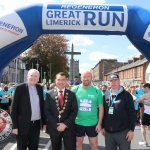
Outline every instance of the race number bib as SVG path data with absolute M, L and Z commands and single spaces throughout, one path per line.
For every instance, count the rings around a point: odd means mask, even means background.
M 82 111 L 86 111 L 91 112 L 92 108 L 92 100 L 85 99 L 81 99 L 80 101 L 79 110 Z

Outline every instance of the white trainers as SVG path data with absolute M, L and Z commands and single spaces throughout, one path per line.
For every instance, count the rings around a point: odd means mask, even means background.
M 139 122 L 140 124 L 141 126 L 142 124 L 141 118 Z
M 148 143 L 143 141 L 138 143 L 140 144 L 139 145 L 147 147 L 148 145 Z

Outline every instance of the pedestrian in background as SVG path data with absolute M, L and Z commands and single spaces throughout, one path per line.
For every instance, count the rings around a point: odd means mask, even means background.
M 144 113 L 142 117 L 141 124 L 141 130 L 143 141 L 141 141 L 140 140 L 139 145 L 144 146 L 148 146 L 148 143 L 146 139 L 146 129 L 144 129 L 148 126 L 149 131 L 150 129 L 150 84 L 148 83 L 147 82 L 144 86 L 144 89 L 146 93 L 139 98 L 136 102 L 139 103 L 143 103 L 144 105 Z

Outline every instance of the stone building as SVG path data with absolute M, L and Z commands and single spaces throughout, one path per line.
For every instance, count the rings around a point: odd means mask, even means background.
M 13 60 L 4 68 L 1 80 L 1 82 L 6 84 L 10 82 L 15 84 L 17 83 L 21 83 L 26 81 L 27 73 L 27 69 L 26 71 L 25 65 L 22 61 L 22 60 L 21 56 L 19 56 Z
M 150 69 L 147 68 L 150 68 L 148 60 L 142 55 L 141 54 L 138 58 L 136 57 L 135 57 L 131 60 L 127 60 L 129 61 L 124 63 L 120 66 L 122 67 L 119 67 L 106 74 L 105 75 L 105 83 L 107 83 L 107 79 L 110 73 L 114 72 L 119 74 L 120 80 L 122 85 L 125 84 L 133 84 L 135 85 L 140 83 L 140 82 L 144 83 L 146 82 L 150 82 L 149 80 L 150 74 Z
M 93 77 L 93 83 L 96 85 L 102 84 L 104 82 L 104 78 L 105 74 L 118 67 L 122 65 L 122 63 L 117 61 L 117 59 L 101 59 L 95 66 L 95 67 L 91 69 L 91 70 Z
M 79 70 L 79 60 L 74 60 L 73 58 L 73 70 L 71 69 L 72 65 L 70 60 L 70 67 L 69 71 L 70 69 L 69 74 L 69 79 L 71 82 L 72 78 L 72 70 L 73 72 L 73 80 L 75 78 L 79 79 L 77 80 L 80 81 Z

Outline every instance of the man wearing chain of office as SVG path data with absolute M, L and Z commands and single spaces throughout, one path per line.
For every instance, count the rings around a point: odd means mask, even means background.
M 104 100 L 104 116 L 102 124 L 102 128 L 101 133 L 105 136 L 105 140 L 106 150 L 117 150 L 117 146 L 119 149 L 120 150 L 130 150 L 130 148 L 131 140 L 132 140 L 134 136 L 135 118 L 135 113 L 133 99 L 130 93 L 124 90 L 124 89 L 120 84 L 120 79 L 118 74 L 114 73 L 111 73 L 108 78 L 111 88 L 108 92 L 104 94 L 105 99 Z
M 47 126 L 46 131 L 50 136 L 53 150 L 61 150 L 62 144 L 62 138 L 64 144 L 65 150 L 76 150 L 76 137 L 75 124 L 75 120 L 77 113 L 78 110 L 76 97 L 74 93 L 71 91 L 65 88 L 65 87 L 67 83 L 67 79 L 66 75 L 62 72 L 61 72 L 57 74 L 55 80 L 56 87 L 52 90 L 51 90 L 46 94 L 45 107 L 45 114 L 48 121 L 47 122 Z

